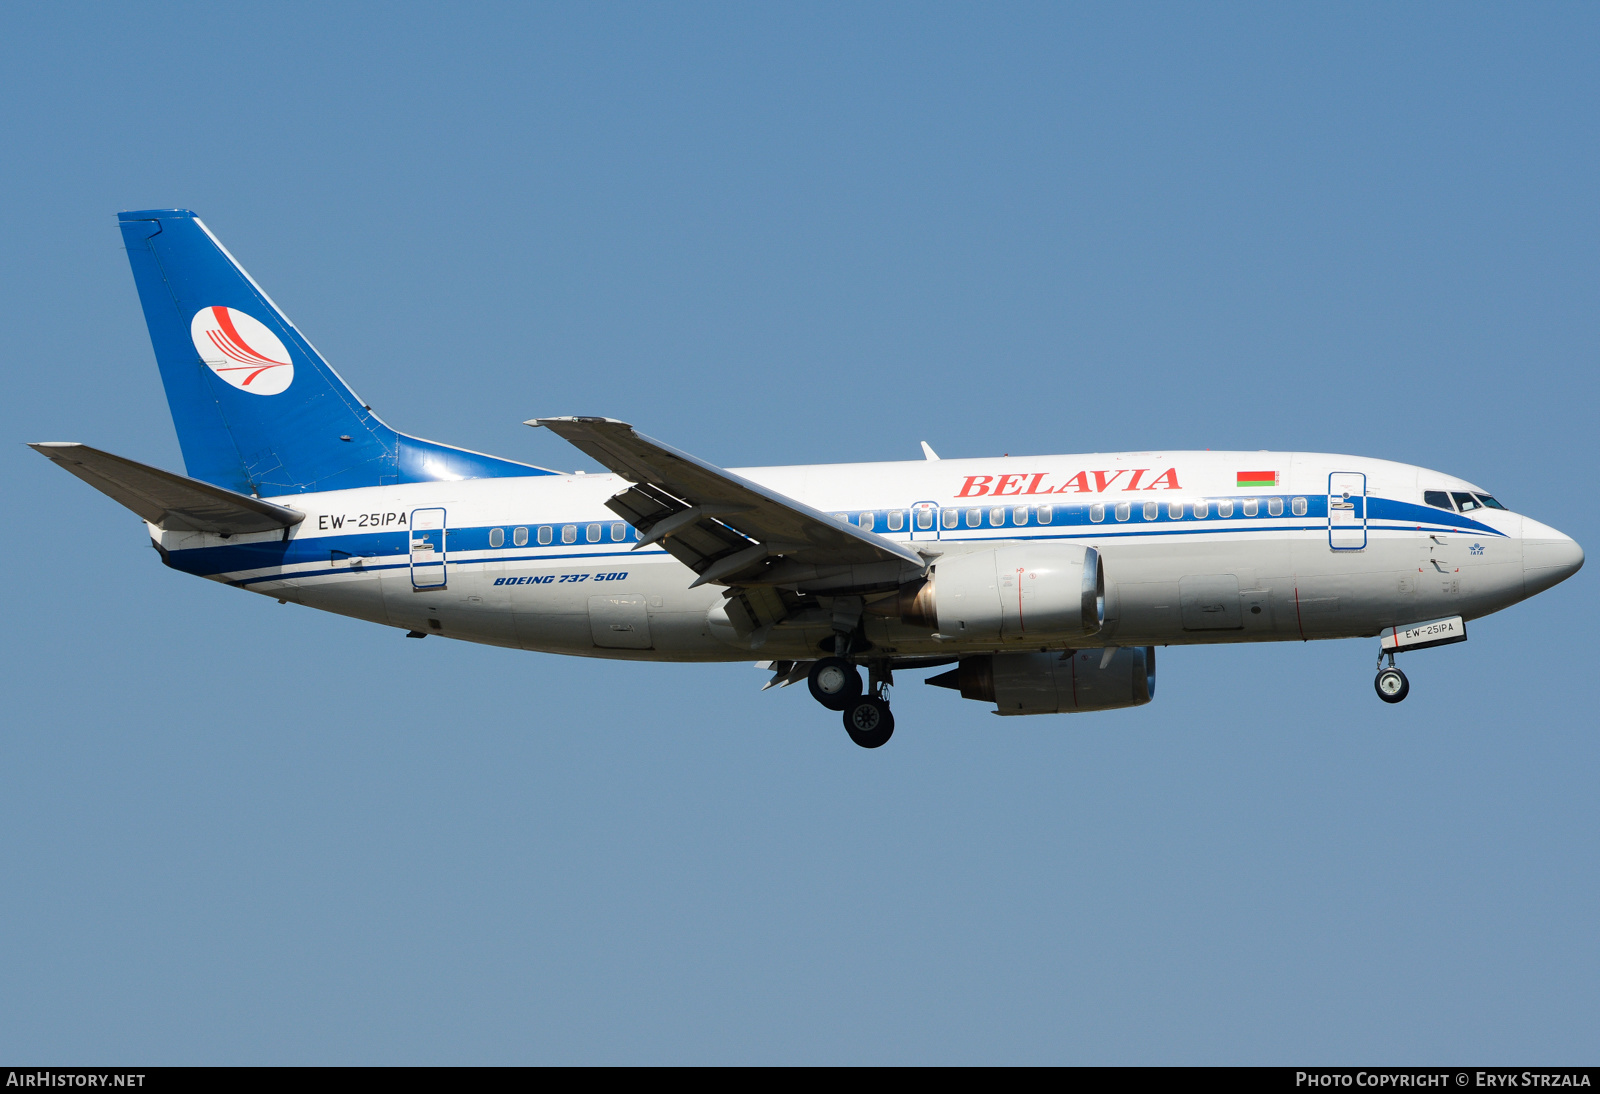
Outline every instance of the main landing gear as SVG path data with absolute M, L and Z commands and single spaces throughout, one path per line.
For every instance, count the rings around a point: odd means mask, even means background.
M 886 743 L 893 734 L 894 720 L 887 697 L 887 690 L 891 680 L 886 667 L 881 670 L 875 665 L 871 670 L 871 686 L 868 694 L 864 694 L 860 674 L 856 666 L 844 658 L 835 656 L 824 658 L 812 664 L 808 676 L 808 686 L 813 697 L 827 709 L 842 712 L 844 727 L 854 744 L 866 748 L 876 748 Z
M 886 743 L 894 732 L 894 719 L 887 700 L 865 696 L 857 699 L 844 710 L 844 723 L 846 731 L 854 743 L 863 748 L 876 748 Z
M 828 709 L 841 712 L 862 693 L 862 683 L 856 667 L 842 657 L 827 657 L 813 663 L 808 674 L 808 687 L 814 699 Z
M 1389 665 L 1383 668 L 1383 654 L 1379 658 L 1379 669 L 1374 682 L 1375 689 L 1380 699 L 1389 704 L 1399 703 L 1406 698 L 1409 692 L 1409 681 L 1402 671 L 1395 667 L 1393 653 L 1389 652 L 1388 657 Z

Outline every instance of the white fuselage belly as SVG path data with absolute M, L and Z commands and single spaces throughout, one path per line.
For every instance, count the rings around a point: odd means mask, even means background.
M 1305 453 L 1120 453 L 1116 454 L 747 469 L 738 474 L 817 508 L 844 516 L 889 539 L 923 541 L 946 556 L 1015 541 L 1084 543 L 1100 550 L 1107 580 L 1106 623 L 1095 644 L 1136 646 L 1371 636 L 1383 628 L 1444 616 L 1482 617 L 1540 591 L 1524 578 L 1524 517 L 1488 508 L 1464 515 L 1420 505 L 1422 486 L 1465 489 L 1469 484 L 1417 467 L 1354 457 Z M 468 480 L 296 495 L 275 500 L 308 513 L 286 538 L 276 533 L 231 537 L 150 529 L 171 565 L 273 597 L 413 631 L 544 652 L 657 661 L 715 661 L 814 657 L 833 635 L 826 618 L 782 622 L 752 644 L 735 634 L 718 609 L 724 592 L 716 585 L 688 588 L 695 575 L 657 545 L 633 551 L 635 536 L 603 504 L 629 484 L 612 474 Z M 868 614 L 865 633 L 877 649 L 895 656 L 945 657 L 1001 647 L 943 640 L 886 616 Z M 443 584 L 419 588 L 410 530 L 420 509 L 443 509 Z M 1331 511 L 1346 509 L 1329 485 L 1335 475 L 1364 476 L 1360 529 L 1329 529 Z M 1276 485 L 1239 485 L 1251 469 L 1271 471 Z

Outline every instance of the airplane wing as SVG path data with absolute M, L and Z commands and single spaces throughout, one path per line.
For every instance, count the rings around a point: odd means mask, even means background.
M 713 583 L 728 585 L 773 584 L 800 574 L 834 574 L 843 587 L 904 579 L 903 573 L 921 574 L 930 561 L 910 546 L 873 534 L 636 432 L 628 423 L 601 417 L 561 417 L 529 420 L 526 425 L 548 428 L 635 486 L 608 500 L 607 506 L 641 532 L 640 547 L 657 542 L 699 575 L 694 585 Z
M 79 443 L 47 442 L 28 446 L 151 523 L 170 531 L 201 531 L 227 535 L 272 531 L 291 527 L 305 518 L 301 512 L 133 461 Z

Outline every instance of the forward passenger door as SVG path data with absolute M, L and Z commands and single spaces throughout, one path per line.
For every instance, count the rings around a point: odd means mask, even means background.
M 1327 502 L 1327 521 L 1329 545 L 1332 550 L 1353 551 L 1365 549 L 1367 542 L 1366 478 L 1363 473 L 1335 472 L 1329 475 Z

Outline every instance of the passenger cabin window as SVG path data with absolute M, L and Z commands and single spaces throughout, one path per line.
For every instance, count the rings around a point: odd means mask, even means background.
M 1143 503 L 1143 519 L 1147 521 L 1154 521 L 1158 519 L 1159 515 L 1159 504 L 1155 502 L 1152 501 Z
M 610 537 L 613 542 L 621 542 L 626 539 L 627 527 L 625 523 L 619 522 L 611 524 Z
M 1251 498 L 1244 501 L 1242 505 L 1242 512 L 1245 517 L 1257 517 L 1259 510 L 1259 504 L 1257 499 Z
M 528 542 L 528 529 L 525 527 L 516 527 L 513 531 L 513 545 L 519 547 L 526 546 Z M 541 542 L 549 543 L 549 539 L 547 530 L 541 529 L 543 537 Z
M 1206 519 L 1209 513 L 1209 507 L 1208 502 L 1202 500 L 1194 503 L 1193 514 L 1196 519 Z
M 1038 523 L 1042 525 L 1047 525 L 1053 522 L 1053 507 L 1049 505 L 1041 505 L 1036 509 Z
M 597 523 L 587 525 L 586 534 L 586 540 L 590 543 L 596 543 L 600 541 L 601 537 L 601 525 Z
M 1234 508 L 1234 504 L 1232 500 L 1223 500 L 1218 503 L 1218 515 L 1222 518 L 1230 518 L 1233 514 Z
M 551 526 L 540 526 L 538 530 L 538 544 L 543 545 L 548 545 L 552 542 L 553 532 Z M 525 545 L 527 541 L 527 529 L 519 528 L 516 532 L 515 542 L 519 546 Z
M 1130 516 L 1130 504 L 1126 502 L 1116 504 L 1114 512 L 1116 521 L 1122 522 L 1128 520 Z
M 1510 511 L 1490 495 L 1484 494 L 1475 494 L 1474 496 L 1486 506 L 1490 508 L 1505 511 Z
M 875 512 L 867 511 L 860 513 L 858 522 L 861 529 L 871 531 L 875 525 Z
M 943 528 L 949 529 L 953 529 L 957 527 L 960 515 L 957 509 L 947 508 L 941 511 L 941 523 Z
M 1092 523 L 1098 523 L 1103 522 L 1105 515 L 1105 507 L 1103 503 L 1093 503 L 1089 509 L 1089 518 Z
M 504 542 L 504 528 L 492 528 L 489 534 L 489 546 L 492 548 L 499 548 L 503 546 Z
M 972 528 L 979 527 L 981 523 L 981 510 L 974 508 L 966 510 L 965 517 L 965 522 L 967 527 Z
M 1472 494 L 1465 492 L 1452 492 L 1452 497 L 1461 512 L 1465 513 L 1484 507 Z
M 1444 491 L 1431 490 L 1424 492 L 1424 500 L 1427 505 L 1447 510 L 1453 510 L 1448 493 Z
M 989 522 L 991 527 L 1002 527 L 1005 522 L 1005 512 L 1003 508 L 994 508 L 989 511 Z
M 1281 498 L 1275 497 L 1268 499 L 1267 508 L 1269 516 L 1280 516 L 1283 511 L 1283 502 Z
M 1308 510 L 1307 499 L 1303 497 L 1296 497 L 1292 499 L 1291 508 L 1294 516 L 1305 516 Z M 1281 500 L 1279 503 L 1281 509 Z
M 892 510 L 887 515 L 887 522 L 889 530 L 898 532 L 903 528 L 904 522 L 904 516 L 903 511 L 897 510 Z
M 1027 507 L 1018 507 L 1013 510 L 1013 518 L 1015 526 L 1023 526 L 1027 525 L 1029 516 L 1029 511 Z
M 1168 515 L 1170 519 L 1177 520 L 1182 519 L 1184 512 L 1183 504 L 1178 502 L 1171 502 L 1168 506 Z
M 577 534 L 576 526 L 570 525 L 562 527 L 561 542 L 564 544 L 572 544 L 576 542 Z
M 933 515 L 932 511 L 926 508 L 922 508 L 915 511 L 916 527 L 922 530 L 927 530 L 933 528 Z

